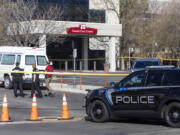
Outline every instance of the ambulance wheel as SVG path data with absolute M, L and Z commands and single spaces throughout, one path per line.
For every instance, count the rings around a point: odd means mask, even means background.
M 176 127 L 180 127 L 180 103 L 174 102 L 170 104 L 169 104 L 166 109 L 165 114 L 165 120 L 168 125 L 169 126 L 174 127 L 178 128 Z
M 92 121 L 97 122 L 99 123 L 108 121 L 110 117 L 109 114 L 107 107 L 104 103 L 105 102 L 103 102 L 99 100 L 94 100 L 96 101 L 93 101 L 90 107 L 90 114 Z
M 8 89 L 12 88 L 12 83 L 9 76 L 5 76 L 4 81 L 4 86 L 7 90 Z

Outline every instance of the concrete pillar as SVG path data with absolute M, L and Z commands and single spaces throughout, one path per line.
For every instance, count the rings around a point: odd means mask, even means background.
M 109 58 L 110 70 L 108 71 L 112 72 L 115 72 L 116 70 L 116 57 L 115 44 L 116 40 L 115 37 L 110 37 L 109 46 L 109 54 L 108 58 L 109 56 L 108 60 Z
M 125 61 L 123 57 L 121 60 L 121 70 L 125 70 Z
M 82 37 L 82 59 L 84 59 L 83 62 L 83 70 L 88 70 L 88 59 L 87 61 L 88 57 L 88 50 L 89 44 L 88 40 L 89 42 L 88 37 L 84 37 L 83 39 Z
M 46 48 L 46 35 L 40 35 L 39 38 L 39 47 L 42 48 Z

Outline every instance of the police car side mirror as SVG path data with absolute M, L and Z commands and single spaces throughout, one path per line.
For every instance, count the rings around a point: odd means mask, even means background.
M 119 87 L 119 84 L 121 83 L 117 82 L 110 82 L 110 86 L 113 87 Z
M 113 87 L 115 86 L 115 82 L 110 82 L 110 86 Z
M 122 87 L 122 83 L 120 82 L 119 82 L 117 87 Z

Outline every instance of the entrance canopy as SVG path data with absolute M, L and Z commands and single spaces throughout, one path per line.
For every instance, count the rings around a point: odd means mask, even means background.
M 88 59 L 88 37 L 110 37 L 109 40 L 108 58 L 108 62 L 110 66 L 110 72 L 112 72 L 116 71 L 116 37 L 121 37 L 122 35 L 122 25 L 120 24 L 100 23 L 78 22 L 66 21 L 61 21 L 41 20 L 36 20 L 32 21 L 27 21 L 16 24 L 11 24 L 8 28 L 8 34 L 11 35 L 18 34 L 22 35 L 35 34 L 40 34 L 39 41 L 39 46 L 42 47 L 46 48 L 46 35 L 52 35 L 73 36 L 84 36 L 83 43 L 84 50 L 83 51 L 83 55 L 82 53 L 83 59 Z M 88 69 L 88 63 L 86 60 L 84 63 L 84 69 Z
M 118 37 L 122 36 L 122 26 L 121 24 L 117 24 L 99 23 L 79 22 L 65 21 L 59 21 L 41 20 L 33 20 L 35 21 L 31 21 L 21 22 L 20 25 L 21 25 L 19 28 L 19 24 L 11 24 L 8 29 L 8 34 L 11 35 L 13 35 L 17 30 L 17 33 L 24 35 L 23 34 L 48 34 L 67 35 L 73 35 L 88 36 L 92 36 L 97 37 L 95 36 L 104 37 Z M 71 30 L 77 31 L 73 33 Z M 82 31 L 85 30 L 84 32 Z M 77 32 L 79 31 L 80 33 Z

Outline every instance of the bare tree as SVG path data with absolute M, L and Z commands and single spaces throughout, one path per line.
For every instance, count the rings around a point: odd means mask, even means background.
M 8 35 L 7 35 L 8 19 L 9 13 L 11 6 L 9 5 L 9 1 L 7 0 L 0 0 L 0 45 L 8 45 L 13 44 L 13 41 L 9 39 Z
M 105 0 L 105 4 L 108 10 L 115 13 L 118 20 L 122 25 L 122 36 L 119 40 L 119 53 L 121 57 L 128 56 L 129 56 L 129 48 L 140 48 L 142 45 L 143 43 L 143 47 L 145 46 L 144 43 L 145 38 L 144 31 L 145 23 L 144 18 L 147 10 L 147 6 L 148 6 L 147 0 L 120 0 L 116 1 L 112 0 Z M 124 69 L 124 59 L 120 59 L 121 67 L 121 69 Z M 117 1 L 118 2 L 120 6 L 118 9 L 117 5 Z
M 180 50 L 180 29 L 180 18 L 180 3 L 178 0 L 174 0 L 163 5 L 160 11 L 160 14 L 155 17 L 156 22 L 156 26 L 155 26 L 152 28 L 157 30 L 154 33 L 155 36 L 156 34 L 156 39 L 159 43 L 159 48 L 160 48 L 167 51 L 168 49 L 167 55 L 164 55 L 164 57 L 173 58 L 179 58 L 180 56 L 179 54 Z M 163 50 L 163 54 L 165 53 Z
M 119 38 L 119 42 L 118 47 L 119 45 L 119 51 L 118 51 L 120 56 L 127 56 L 128 54 L 129 47 L 138 48 L 142 46 L 144 47 L 146 45 L 144 45 L 146 38 L 144 32 L 145 34 L 145 27 L 146 27 L 144 19 L 148 6 L 148 0 L 100 0 L 94 2 L 94 5 L 98 5 L 98 8 L 107 12 L 105 13 L 109 13 L 115 17 L 110 16 L 113 18 L 117 18 L 114 23 L 117 23 L 122 24 L 122 36 L 123 37 Z M 108 40 L 108 38 L 104 38 L 107 40 L 100 38 L 95 39 L 99 41 L 105 46 L 107 46 Z M 122 59 L 122 64 L 121 68 L 124 69 L 124 59 Z M 110 21 L 112 20 L 108 20 L 106 21 Z
M 9 2 L 9 5 L 11 5 L 8 16 L 8 21 L 7 21 L 9 25 L 8 30 L 8 35 L 9 33 L 11 39 L 15 42 L 17 46 L 33 46 L 38 47 L 39 45 L 39 37 L 43 35 L 47 35 L 49 34 L 47 41 L 50 42 L 54 42 L 60 39 L 59 37 L 61 33 L 65 30 L 64 24 L 59 25 L 58 19 L 60 21 L 63 13 L 63 11 L 59 6 L 55 5 L 49 6 L 49 5 L 45 7 L 40 5 L 39 4 L 37 0 L 30 0 L 26 1 L 22 0 L 17 0 L 17 2 L 13 4 Z M 46 38 L 43 39 L 46 40 Z
M 159 17 L 161 8 L 160 4 L 158 0 L 149 0 L 148 3 L 147 10 L 145 12 L 146 17 L 142 20 L 143 28 L 143 35 L 141 39 L 141 45 L 139 46 L 141 49 L 141 56 L 144 57 L 155 57 L 157 55 L 159 43 L 158 36 L 159 31 L 158 27 L 158 22 L 157 18 Z

